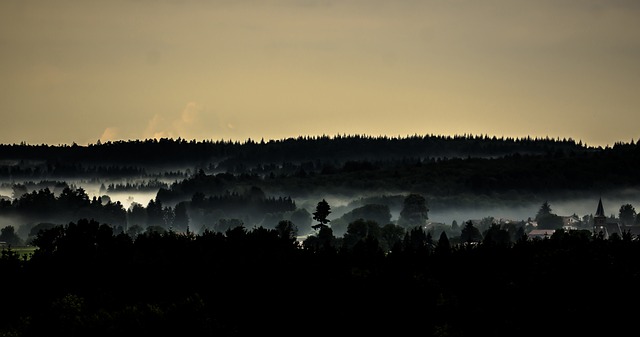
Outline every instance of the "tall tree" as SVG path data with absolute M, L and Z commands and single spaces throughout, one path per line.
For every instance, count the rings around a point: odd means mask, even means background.
M 381 239 L 380 241 L 381 245 L 385 251 L 389 251 L 397 244 L 401 243 L 403 238 L 405 234 L 405 229 L 402 227 L 395 224 L 390 223 L 385 225 L 381 228 Z
M 563 218 L 553 213 L 550 205 L 546 200 L 541 206 L 537 214 L 535 219 L 538 224 L 538 228 L 543 229 L 557 229 L 562 228 L 563 224 Z
M 127 211 L 127 226 L 133 226 L 137 225 L 143 227 L 147 225 L 147 211 L 143 205 L 137 202 L 133 202 Z
M 451 225 L 451 229 L 452 231 L 456 231 L 460 230 L 459 227 L 459 226 L 456 220 L 453 220 Z
M 445 231 L 442 231 L 436 246 L 435 251 L 438 254 L 446 254 L 450 252 L 451 251 L 451 247 L 450 242 L 447 235 Z
M 314 229 L 319 229 L 323 228 L 328 227 L 327 224 L 331 221 L 327 218 L 331 211 L 330 204 L 324 199 L 318 203 L 315 212 L 313 212 L 313 220 L 318 221 L 318 224 L 311 227 Z
M 511 239 L 507 230 L 501 228 L 499 224 L 493 223 L 489 229 L 484 232 L 483 244 L 504 247 L 508 247 L 511 243 Z
M 174 228 L 179 231 L 189 231 L 189 218 L 187 210 L 186 202 L 179 202 L 175 207 L 174 211 L 174 215 L 173 224 Z
M 619 218 L 622 224 L 628 226 L 632 225 L 635 223 L 636 217 L 636 211 L 634 207 L 630 204 L 625 204 L 620 207 L 619 214 Z
M 403 241 L 404 248 L 406 251 L 426 253 L 429 252 L 432 239 L 430 235 L 420 226 L 415 226 L 406 233 Z
M 1 229 L 0 230 L 0 241 L 4 242 L 10 245 L 18 245 L 22 243 L 22 241 L 19 236 L 15 233 L 15 229 L 13 225 L 8 225 Z
M 552 214 L 552 210 L 550 204 L 547 202 L 549 201 L 544 201 L 544 202 L 539 209 L 535 219 L 537 221 L 539 221 L 541 217 L 547 216 Z
M 147 214 L 147 226 L 164 226 L 163 209 L 161 201 L 157 201 L 157 203 L 154 199 L 150 199 L 146 208 Z
M 426 199 L 420 194 L 413 193 L 405 197 L 402 210 L 398 222 L 398 224 L 406 228 L 417 226 L 423 226 L 428 218 L 428 212 L 429 210 L 427 206 Z
M 276 225 L 275 229 L 278 233 L 278 235 L 281 239 L 295 241 L 298 234 L 298 230 L 296 226 L 292 221 L 288 220 L 282 220 Z
M 343 246 L 349 249 L 353 248 L 359 241 L 363 240 L 368 237 L 372 237 L 379 240 L 381 234 L 381 230 L 380 226 L 377 222 L 369 220 L 359 219 L 355 221 L 350 223 L 346 232 L 343 237 Z
M 474 242 L 479 242 L 482 240 L 482 236 L 478 228 L 473 225 L 472 221 L 467 221 L 464 227 L 461 231 L 460 241 L 468 244 Z

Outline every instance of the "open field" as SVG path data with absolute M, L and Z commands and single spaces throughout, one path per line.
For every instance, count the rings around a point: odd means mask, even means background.
M 32 246 L 10 246 L 12 247 L 6 246 L 2 246 L 2 251 L 7 250 L 10 248 L 11 250 L 17 252 L 21 257 L 25 255 L 26 254 L 28 258 L 37 248 L 38 247 Z

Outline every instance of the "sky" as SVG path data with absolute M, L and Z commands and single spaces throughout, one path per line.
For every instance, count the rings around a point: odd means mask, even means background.
M 570 138 L 595 147 L 640 139 L 640 1 L 630 0 L 340 0 L 225 1 L 187 0 L 1 0 L 0 5 L 0 143 L 79 144 L 132 139 L 171 138 L 210 140 L 282 139 L 287 137 L 348 134 L 402 136 L 419 134 Z

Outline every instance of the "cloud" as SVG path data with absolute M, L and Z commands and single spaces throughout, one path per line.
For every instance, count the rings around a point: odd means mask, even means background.
M 196 102 L 188 102 L 177 117 L 167 119 L 160 115 L 156 114 L 148 123 L 144 133 L 144 138 L 153 138 L 157 139 L 164 138 L 193 138 L 199 131 L 202 128 L 200 118 L 201 113 L 204 109 L 204 107 Z
M 114 127 L 107 127 L 103 132 L 99 139 L 101 142 L 112 141 L 117 139 L 118 137 L 118 129 Z
M 166 120 L 160 115 L 156 114 L 148 123 L 146 128 L 144 132 L 144 137 L 148 139 L 149 138 L 153 138 L 157 139 L 162 138 L 166 138 L 170 137 L 170 136 L 164 125 Z
M 180 119 L 174 121 L 173 125 L 176 130 L 180 133 L 186 132 L 193 128 L 199 118 L 200 114 L 203 109 L 203 106 L 195 102 L 189 102 L 181 112 Z

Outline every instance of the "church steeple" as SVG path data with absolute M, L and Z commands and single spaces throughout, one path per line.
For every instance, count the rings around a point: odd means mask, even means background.
M 606 217 L 604 212 L 604 208 L 603 207 L 601 198 L 600 197 L 599 202 L 597 208 L 597 210 L 595 216 L 598 217 Z
M 606 236 L 608 236 L 607 231 L 607 219 L 605 215 L 603 206 L 601 198 L 600 199 L 597 208 L 596 214 L 595 215 L 593 219 L 594 224 L 593 225 L 593 234 L 602 233 Z

